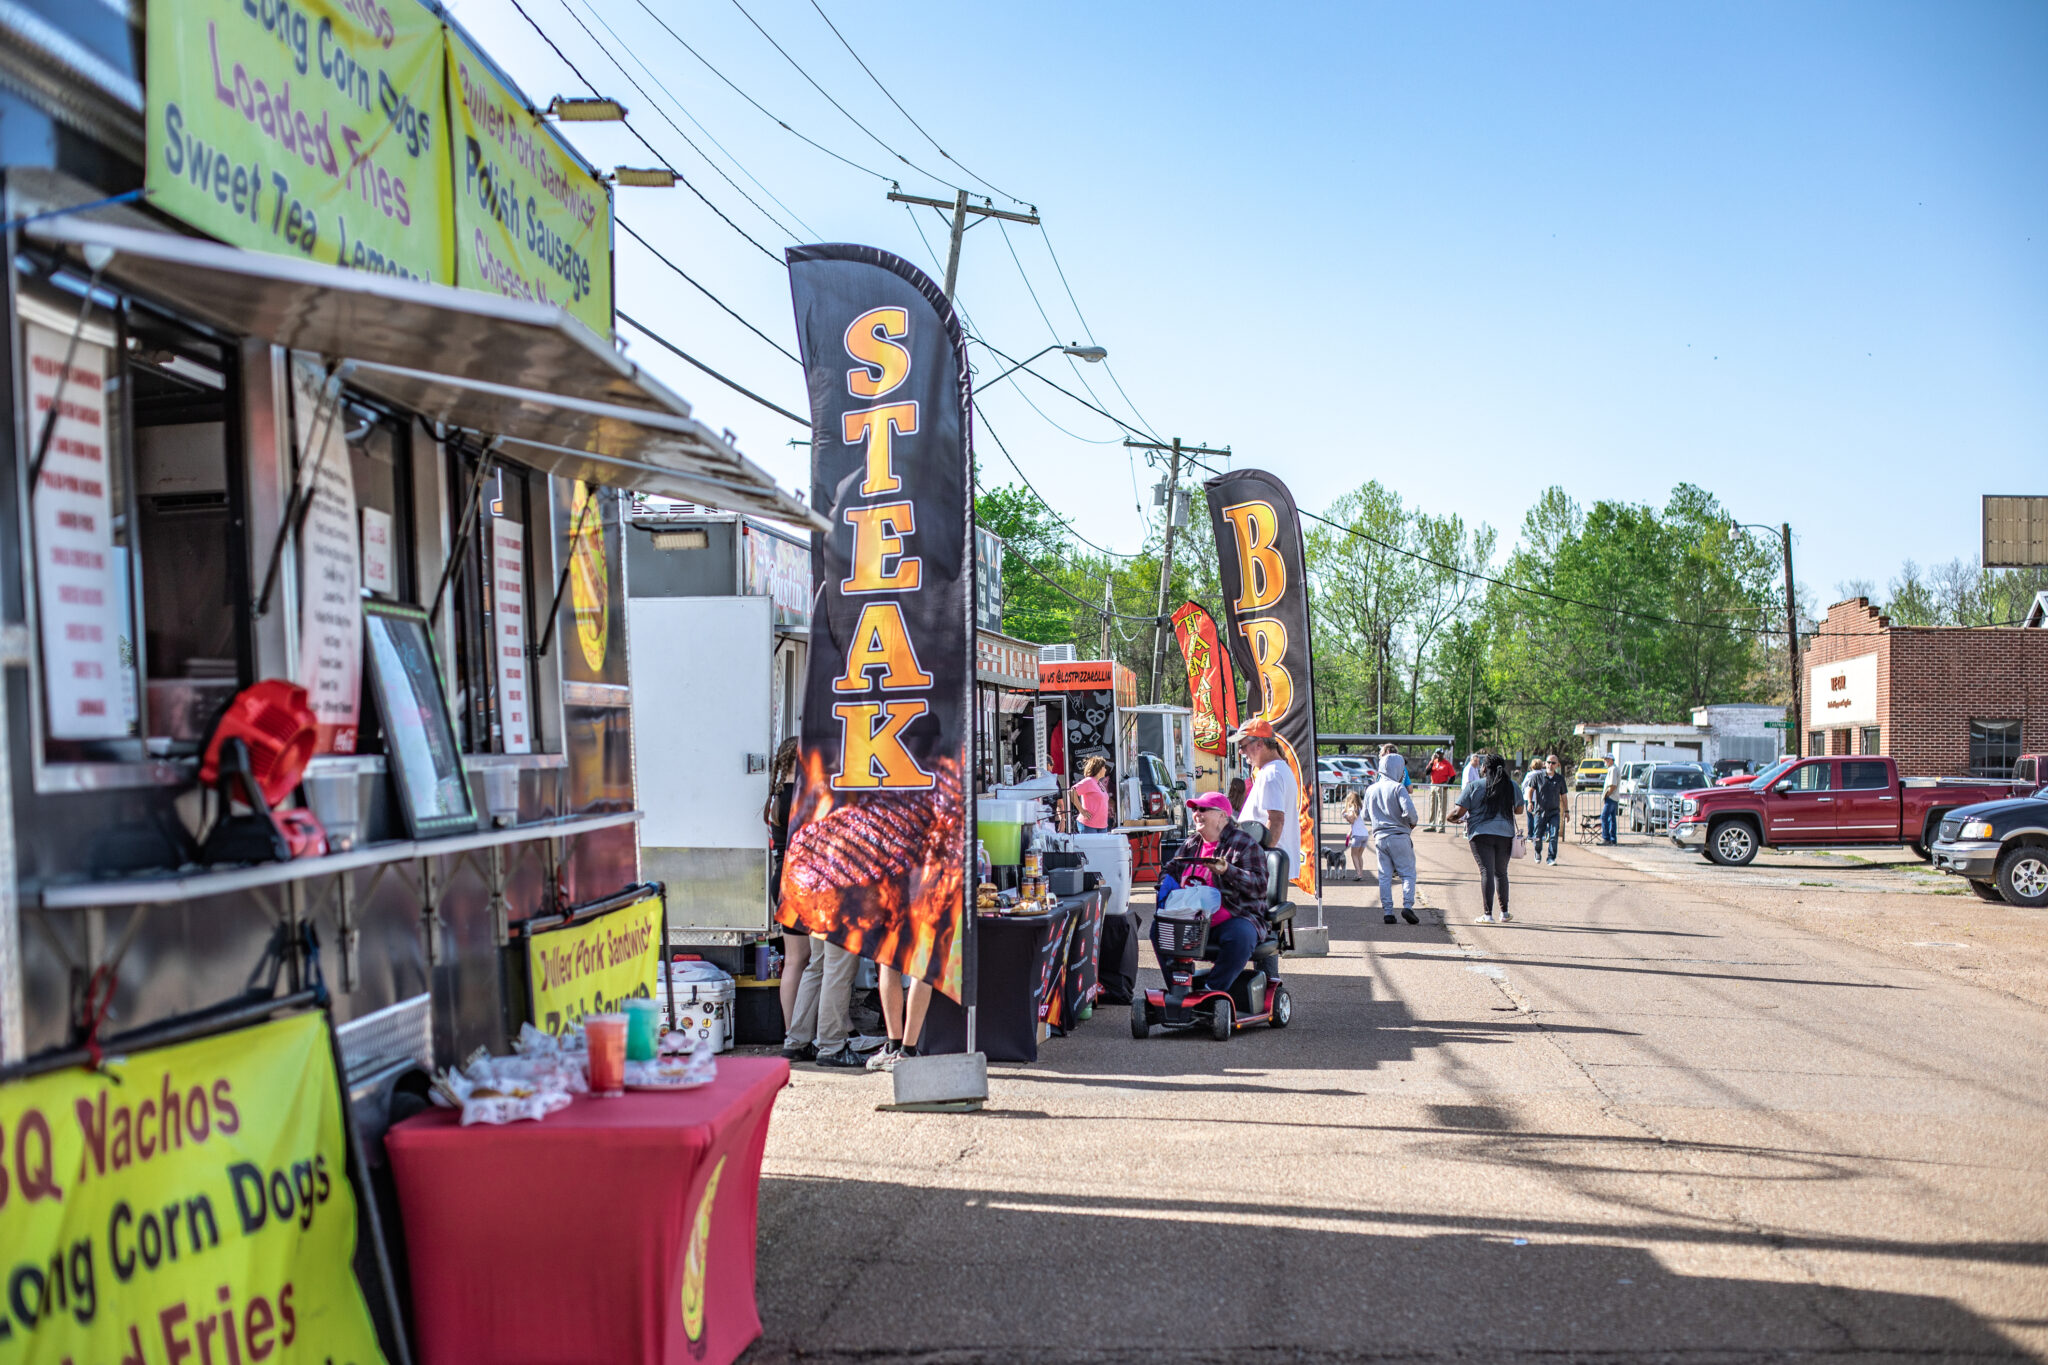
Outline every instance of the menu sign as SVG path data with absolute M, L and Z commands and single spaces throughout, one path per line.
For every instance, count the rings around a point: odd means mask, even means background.
M 530 685 L 525 645 L 525 583 L 524 527 L 514 519 L 499 517 L 491 521 L 491 577 L 493 592 L 494 649 L 503 753 L 528 753 L 532 748 Z
M 129 735 L 133 721 L 132 681 L 121 654 L 126 596 L 119 578 L 126 561 L 112 547 L 112 501 L 107 465 L 108 419 L 107 380 L 109 349 L 80 338 L 73 349 L 70 334 L 24 321 L 31 452 L 54 406 L 57 412 L 34 497 L 38 598 L 50 737 L 69 740 L 117 738 Z
M 319 727 L 318 752 L 347 754 L 355 752 L 360 699 L 361 631 L 356 501 L 349 453 L 327 384 L 316 367 L 302 361 L 292 367 L 301 482 L 310 481 L 310 507 L 299 530 L 300 661 L 297 680 L 305 689 Z
M 146 181 L 152 205 L 234 245 L 417 280 L 447 283 L 454 278 L 450 224 L 451 166 L 446 127 L 441 25 L 425 6 L 402 0 L 147 0 Z
M 499 81 L 479 55 L 452 32 L 447 39 L 448 103 L 454 117 L 455 267 L 458 284 L 563 307 L 599 334 L 608 337 L 612 329 L 611 208 L 608 188 L 570 154 L 543 123 Z

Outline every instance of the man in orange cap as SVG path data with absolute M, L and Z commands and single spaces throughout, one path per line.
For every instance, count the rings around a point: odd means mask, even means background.
M 1255 718 L 1243 724 L 1234 736 L 1240 752 L 1254 772 L 1239 819 L 1260 825 L 1266 830 L 1262 842 L 1265 848 L 1291 848 L 1298 822 L 1300 797 L 1297 781 L 1281 750 L 1271 723 L 1263 718 Z

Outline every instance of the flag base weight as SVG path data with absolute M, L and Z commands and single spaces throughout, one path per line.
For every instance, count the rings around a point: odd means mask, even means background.
M 1291 956 L 1316 957 L 1328 956 L 1330 952 L 1330 934 L 1327 925 L 1312 926 L 1297 926 L 1294 931 L 1294 945 L 1290 952 Z
M 894 1103 L 879 1108 L 905 1111 L 962 1112 L 978 1108 L 988 1099 L 986 1055 L 977 1053 L 925 1055 L 901 1058 L 893 1068 Z

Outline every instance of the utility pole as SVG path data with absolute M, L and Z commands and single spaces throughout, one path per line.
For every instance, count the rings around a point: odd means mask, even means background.
M 906 194 L 893 188 L 887 195 L 888 200 L 952 211 L 948 257 L 945 271 L 944 292 L 950 302 L 954 298 L 964 233 L 969 225 L 968 215 L 978 215 L 980 221 L 991 217 L 1038 226 L 1041 219 L 1034 213 L 1026 214 L 997 209 L 985 201 L 983 205 L 969 204 L 967 190 L 959 190 L 953 202 Z
M 1136 441 L 1126 438 L 1124 445 L 1129 448 L 1169 452 L 1169 469 L 1167 483 L 1166 520 L 1160 577 L 1158 587 L 1151 669 L 1150 701 L 1155 704 L 1159 702 L 1163 661 L 1164 624 L 1172 569 L 1180 490 L 1178 480 L 1182 454 L 1230 457 L 1230 448 L 1214 449 L 1203 446 L 1185 446 L 1178 436 L 1169 444 Z
M 1796 613 L 1796 600 L 1789 523 L 1781 523 L 1780 532 L 1784 572 L 1788 665 L 1791 699 L 1791 725 L 1789 753 L 1798 757 L 1804 750 L 1804 718 L 1801 706 L 1800 662 Z
M 1105 576 L 1100 635 L 1100 659 L 1107 661 L 1114 659 L 1111 652 L 1112 604 L 1112 580 Z

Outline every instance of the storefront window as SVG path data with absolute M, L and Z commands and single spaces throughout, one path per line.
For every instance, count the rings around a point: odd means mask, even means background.
M 1861 744 L 1860 753 L 1867 755 L 1876 755 L 1882 752 L 1880 741 L 1880 727 L 1864 727 L 1861 731 Z
M 546 506 L 535 484 L 545 477 L 514 465 L 498 464 L 487 474 L 476 526 L 457 572 L 455 630 L 460 730 L 465 751 L 475 753 L 525 753 L 542 751 L 534 685 L 533 622 L 546 605 L 532 600 L 549 585 L 536 586 L 533 571 L 534 515 Z M 450 472 L 458 477 L 451 498 L 465 497 L 476 467 L 476 452 L 461 451 Z
M 1808 756 L 1821 755 L 1826 753 L 1826 731 L 1815 731 L 1809 732 L 1806 752 Z
M 29 461 L 38 459 L 25 563 L 36 607 L 45 762 L 122 762 L 194 752 L 250 669 L 237 605 L 248 593 L 232 449 L 235 382 L 231 349 L 165 317 L 101 291 L 81 314 L 84 281 L 23 262 L 18 305 Z
M 1971 776 L 1994 777 L 2009 777 L 2022 749 L 2022 726 L 2019 720 L 1971 721 L 1969 733 L 1969 772 Z

